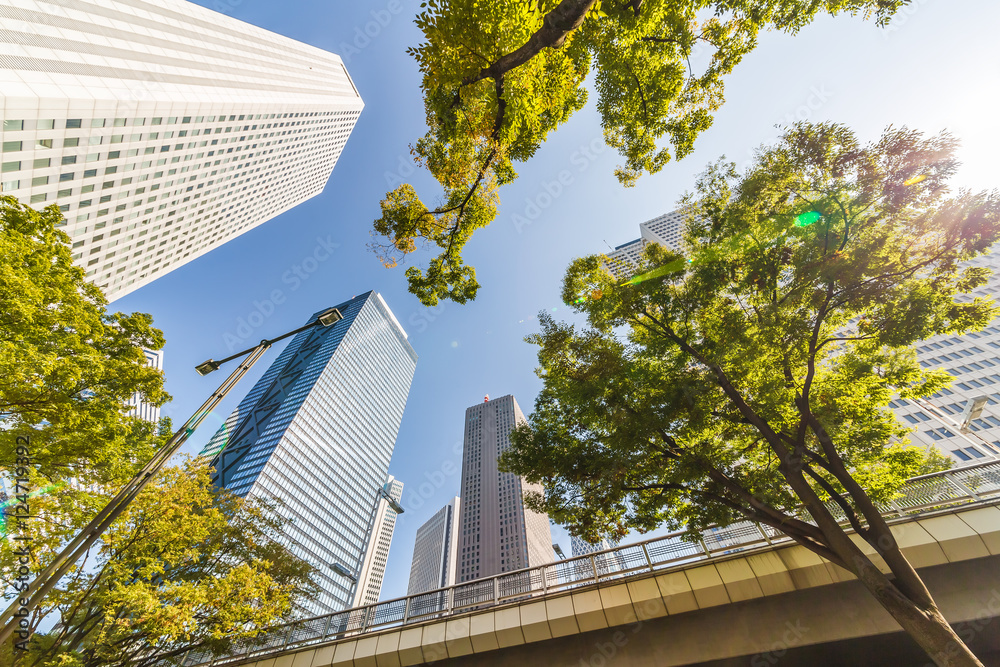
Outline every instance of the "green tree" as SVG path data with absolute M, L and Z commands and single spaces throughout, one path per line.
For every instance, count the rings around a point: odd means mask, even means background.
M 586 103 L 585 81 L 592 68 L 605 141 L 625 158 L 616 173 L 622 184 L 632 185 L 643 172 L 657 173 L 672 157 L 682 158 L 692 150 L 694 139 L 711 125 L 713 113 L 724 101 L 723 78 L 755 47 L 760 31 L 775 30 L 793 34 L 821 13 L 875 13 L 881 23 L 909 0 L 561 0 L 480 2 L 476 0 L 427 0 L 416 20 L 425 41 L 409 51 L 421 68 L 428 131 L 411 150 L 417 164 L 428 169 L 444 190 L 435 206 L 425 204 L 410 184 L 401 184 L 382 201 L 382 216 L 374 222 L 373 249 L 387 267 L 393 267 L 422 243 L 442 249 L 425 271 L 413 266 L 406 271 L 411 291 L 430 307 L 443 297 L 462 303 L 475 297 L 478 287 L 474 269 L 464 264 L 461 251 L 475 230 L 490 224 L 497 214 L 497 187 L 516 179 L 514 163 L 529 160 L 549 134 Z M 708 55 L 708 63 L 698 72 L 691 65 L 700 53 Z
M 682 255 L 651 244 L 635 277 L 619 282 L 606 270 L 600 255 L 575 260 L 566 273 L 562 295 L 590 324 L 581 330 L 542 315 L 542 331 L 527 340 L 540 346 L 538 372 L 544 383 L 529 424 L 518 428 L 501 467 L 545 485 L 545 495 L 532 501 L 558 522 L 591 539 L 667 525 L 697 531 L 746 519 L 776 528 L 806 548 L 854 574 L 938 665 L 980 665 L 948 625 L 918 574 L 906 560 L 876 505 L 892 498 L 905 479 L 934 465 L 934 457 L 907 443 L 904 429 L 887 406 L 892 397 L 928 397 L 946 386 L 950 375 L 920 368 L 911 344 L 932 335 L 961 333 L 982 328 L 997 312 L 990 301 L 962 296 L 985 283 L 989 270 L 960 264 L 987 251 L 1000 235 L 1000 192 L 946 196 L 947 181 L 956 169 L 953 137 L 889 128 L 878 141 L 865 146 L 844 126 L 798 124 L 771 148 L 761 150 L 745 176 L 723 161 L 708 168 L 684 203 L 690 215 Z M 839 524 L 830 501 L 878 556 L 869 558 Z M 875 561 L 884 562 L 892 576 L 883 575 Z M 799 517 L 803 507 L 813 521 Z
M 170 398 L 164 391 L 162 373 L 147 366 L 142 348 L 157 350 L 163 347 L 162 333 L 151 326 L 152 318 L 145 314 L 107 313 L 107 302 L 98 287 L 86 281 L 84 271 L 73 264 L 68 236 L 57 228 L 65 223 L 56 205 L 37 212 L 9 196 L 0 196 L 0 407 L 4 428 L 0 430 L 0 475 L 15 463 L 16 437 L 30 437 L 32 461 L 50 483 L 59 483 L 84 473 L 90 483 L 132 474 L 134 462 L 147 460 L 153 451 L 151 441 L 155 427 L 139 419 L 128 417 L 126 403 L 136 393 L 158 406 Z
M 33 638 L 28 654 L 14 654 L 24 667 L 60 666 L 65 667 L 143 666 L 157 664 L 179 664 L 180 657 L 193 647 L 214 657 L 227 654 L 238 641 L 254 637 L 260 630 L 290 618 L 295 604 L 315 595 L 312 566 L 295 557 L 276 541 L 284 522 L 273 503 L 240 498 L 212 485 L 207 461 L 197 459 L 161 472 L 103 537 L 102 542 L 32 617 L 33 630 L 49 614 L 58 619 L 57 629 Z M 35 499 L 33 510 L 41 515 L 62 516 L 68 495 L 71 507 L 98 506 L 107 501 L 106 494 L 68 487 Z M 32 528 L 37 543 L 44 543 L 54 528 L 38 521 Z

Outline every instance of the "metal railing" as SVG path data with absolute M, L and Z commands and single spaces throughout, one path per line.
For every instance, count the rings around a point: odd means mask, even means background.
M 790 538 L 772 528 L 749 522 L 741 522 L 724 527 L 710 529 L 694 540 L 687 530 L 640 542 L 516 571 L 316 617 L 298 620 L 266 631 L 254 638 L 241 641 L 230 656 L 213 659 L 209 654 L 192 651 L 183 658 L 181 665 L 224 665 L 308 645 L 486 608 L 614 579 L 707 559 L 749 548 L 791 542 Z M 1000 497 L 1000 461 L 993 461 L 913 478 L 904 485 L 893 500 L 880 508 L 889 519 Z M 835 517 L 844 518 L 840 508 L 831 502 L 828 507 Z

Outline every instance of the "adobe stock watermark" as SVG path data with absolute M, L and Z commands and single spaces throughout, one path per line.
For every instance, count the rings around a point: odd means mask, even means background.
M 962 642 L 967 644 L 972 641 L 994 623 L 996 616 L 1000 616 L 1000 590 L 992 589 L 990 598 L 977 613 L 975 619 L 956 624 L 955 630 Z M 940 659 L 939 663 L 929 662 L 923 667 L 933 667 L 937 664 L 949 662 L 951 658 L 958 656 L 962 651 L 961 647 L 955 642 L 950 642 L 945 650 L 938 654 L 930 657 Z M 996 632 L 995 626 L 991 632 Z
M 242 4 L 243 0 L 215 0 L 210 4 L 210 8 L 218 12 L 225 14 L 229 14 L 235 8 Z
M 443 459 L 435 470 L 423 473 L 424 480 L 411 481 L 407 486 L 406 496 L 402 505 L 407 511 L 420 509 L 440 491 L 448 480 L 461 472 L 461 458 L 463 451 L 463 445 L 462 441 L 456 441 L 452 447 L 452 454 L 460 460 L 457 464 L 454 458 Z M 404 518 L 405 514 L 397 517 L 397 521 Z
M 362 26 L 355 26 L 353 38 L 350 43 L 340 42 L 339 54 L 346 64 L 349 64 L 354 56 L 359 54 L 373 42 L 392 21 L 393 17 L 402 12 L 403 8 L 401 0 L 389 0 L 384 9 L 370 10 L 372 20 L 367 22 Z
M 551 206 L 555 200 L 559 198 L 575 180 L 574 170 L 564 169 L 558 172 L 552 180 L 542 180 L 539 190 L 534 196 L 526 198 L 524 208 L 519 212 L 515 212 L 511 217 L 511 222 L 519 234 L 523 232 L 524 227 L 532 225 L 541 215 L 543 211 Z M 577 174 L 585 172 L 598 157 L 608 149 L 602 137 L 595 137 L 588 143 L 580 146 L 571 154 L 569 162 L 574 167 Z
M 780 639 L 772 644 L 768 651 L 756 654 L 751 659 L 750 663 L 751 667 L 769 667 L 779 662 L 789 649 L 803 644 L 803 640 L 811 629 L 802 625 L 802 621 L 797 619 L 794 624 L 790 621 L 785 621 L 785 630 Z
M 899 8 L 887 25 L 881 29 L 883 39 L 889 39 L 892 33 L 899 31 L 911 18 L 919 12 L 922 7 L 930 3 L 932 0 L 911 0 L 909 3 Z
M 414 333 L 423 333 L 445 310 L 446 304 L 443 302 L 435 306 L 428 307 L 420 311 L 412 313 L 408 319 L 408 324 L 413 327 Z
M 224 333 L 223 341 L 231 353 L 243 346 L 253 337 L 253 332 L 261 327 L 276 311 L 278 307 L 286 301 L 287 295 L 283 289 L 275 288 L 264 298 L 252 301 L 252 310 L 244 317 L 237 317 L 235 329 Z M 294 292 L 318 270 L 322 264 L 328 260 L 340 245 L 332 241 L 329 235 L 325 238 L 317 237 L 317 242 L 312 251 L 281 274 L 281 282 L 289 287 L 288 292 Z
M 13 573 L 15 582 L 12 586 L 16 592 L 24 595 L 18 599 L 18 607 L 11 622 L 17 624 L 15 648 L 19 653 L 28 651 L 28 642 L 31 636 L 30 625 L 30 617 L 33 610 L 29 605 L 32 552 L 31 547 L 32 538 L 25 534 L 26 522 L 31 516 L 30 507 L 29 468 L 32 464 L 32 457 L 30 439 L 23 436 L 16 436 L 16 455 L 13 479 L 14 487 L 12 497 L 13 503 L 3 510 L 2 520 L 7 524 L 7 533 L 15 533 L 12 538 L 13 544 L 12 555 L 17 557 L 17 567 Z M 16 526 L 8 525 L 16 520 Z

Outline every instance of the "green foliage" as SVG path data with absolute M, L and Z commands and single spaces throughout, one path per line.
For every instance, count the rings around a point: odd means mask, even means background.
M 412 149 L 416 163 L 427 168 L 444 190 L 435 208 L 423 203 L 408 184 L 386 194 L 380 219 L 375 222 L 373 249 L 390 268 L 422 242 L 443 249 L 436 268 L 407 270 L 411 290 L 428 306 L 445 297 L 463 302 L 475 296 L 477 285 L 462 268 L 461 250 L 474 231 L 489 224 L 496 217 L 497 187 L 515 179 L 514 163 L 530 159 L 548 136 L 586 103 L 585 80 L 592 69 L 605 140 L 625 158 L 616 173 L 623 184 L 632 185 L 641 174 L 658 172 L 672 158 L 689 154 L 698 135 L 711 126 L 713 114 L 724 101 L 724 78 L 756 45 L 760 31 L 775 30 L 793 33 L 822 13 L 875 13 L 882 22 L 907 0 L 637 0 L 615 4 L 593 0 L 544 0 L 537 2 L 458 0 L 427 0 L 415 20 L 425 40 L 410 51 L 422 72 L 428 132 Z M 708 62 L 696 72 L 691 63 Z
M 260 630 L 290 618 L 294 604 L 315 594 L 311 566 L 292 555 L 275 540 L 284 522 L 273 503 L 236 497 L 212 485 L 206 461 L 196 460 L 163 471 L 112 526 L 82 566 L 46 600 L 47 607 L 36 616 L 51 612 L 58 616 L 58 628 L 34 638 L 22 663 L 25 667 L 48 666 L 100 667 L 111 665 L 138 667 L 156 664 L 175 664 L 190 647 L 215 655 L 226 655 L 239 640 L 250 639 Z M 110 495 L 76 488 L 68 488 L 36 498 L 32 509 L 42 516 L 61 517 L 62 525 L 88 520 L 93 507 L 104 504 Z M 37 546 L 49 542 L 53 528 L 39 521 L 31 525 Z M 78 510 L 67 522 L 66 505 Z M 55 528 L 63 538 L 73 532 Z
M 8 196 L 0 197 L 0 412 L 5 416 L 4 428 L 0 430 L 0 472 L 13 465 L 16 436 L 29 436 L 35 464 L 52 483 L 85 473 L 87 484 L 131 475 L 133 462 L 149 458 L 152 427 L 140 419 L 125 417 L 127 401 L 137 392 L 148 402 L 158 406 L 170 398 L 163 390 L 162 373 L 147 366 L 142 348 L 157 350 L 163 346 L 162 332 L 151 327 L 151 316 L 144 314 L 107 313 L 105 300 L 98 287 L 84 280 L 84 271 L 72 263 L 68 237 L 57 229 L 63 221 L 56 205 L 37 212 Z
M 904 429 L 887 405 L 894 395 L 910 398 L 934 395 L 951 380 L 943 370 L 922 370 L 910 345 L 936 334 L 958 334 L 984 327 L 998 310 L 987 300 L 962 296 L 984 284 L 989 271 L 961 264 L 988 250 L 1000 235 L 1000 194 L 962 192 L 946 198 L 956 142 L 947 133 L 926 139 L 919 132 L 889 128 L 877 142 L 864 146 L 844 126 L 799 124 L 786 133 L 779 144 L 758 153 L 753 167 L 741 177 L 725 162 L 710 166 L 684 203 L 689 215 L 682 256 L 655 244 L 647 246 L 638 280 L 613 278 L 598 255 L 575 260 L 566 273 L 562 299 L 587 317 L 590 327 L 580 330 L 541 314 L 542 331 L 527 340 L 540 346 L 538 375 L 545 381 L 529 423 L 517 429 L 501 466 L 547 488 L 534 505 L 589 539 L 667 525 L 697 529 L 749 519 L 772 525 L 833 560 L 843 555 L 821 520 L 821 531 L 794 518 L 802 503 L 818 518 L 828 500 L 842 504 L 860 534 L 873 542 L 883 524 L 871 504 L 891 499 L 906 478 L 946 467 L 943 456 L 908 445 Z M 803 212 L 820 214 L 813 224 L 799 226 Z

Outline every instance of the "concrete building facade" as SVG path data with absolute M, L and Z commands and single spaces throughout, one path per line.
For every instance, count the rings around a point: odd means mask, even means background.
M 37 208 L 57 203 L 66 219 L 63 229 L 71 238 L 74 260 L 112 301 L 322 192 L 364 104 L 338 56 L 181 0 L 0 0 L 0 191 Z
M 685 222 L 684 213 L 680 210 L 674 210 L 640 224 L 640 238 L 618 246 L 612 251 L 606 254 L 607 259 L 605 264 L 609 271 L 617 278 L 623 279 L 632 275 L 639 264 L 644 248 L 650 243 L 658 243 L 672 250 L 680 251 Z
M 461 488 L 461 508 L 457 580 L 461 582 L 550 562 L 554 559 L 548 515 L 533 512 L 524 505 L 524 495 L 529 492 L 542 493 L 542 486 L 529 484 L 513 473 L 499 473 L 497 459 L 510 445 L 510 433 L 517 424 L 526 421 L 512 394 L 492 400 L 487 396 L 484 402 L 470 407 L 466 410 Z
M 456 564 L 461 503 L 460 497 L 456 496 L 436 513 L 417 530 L 411 562 L 411 569 L 408 583 L 407 596 L 456 584 L 455 568 Z
M 418 358 L 400 325 L 378 293 L 368 292 L 336 306 L 344 318 L 328 327 L 314 326 L 295 336 L 201 452 L 213 462 L 216 483 L 239 495 L 279 498 L 289 519 L 284 540 L 294 554 L 317 566 L 321 594 L 314 607 L 306 610 L 318 615 L 352 606 L 373 533 L 373 507 L 388 478 L 388 468 Z M 375 530 L 378 553 L 385 533 Z M 401 483 L 396 489 L 390 480 L 390 494 L 401 492 Z
M 919 363 L 925 368 L 942 368 L 955 377 L 952 386 L 922 401 L 897 399 L 890 403 L 899 418 L 914 429 L 908 436 L 913 444 L 935 446 L 952 457 L 956 464 L 979 462 L 992 458 L 1000 458 L 1000 321 L 995 320 L 982 331 L 960 335 L 941 335 L 919 342 L 916 346 Z M 985 285 L 960 299 L 966 302 L 978 297 L 1000 298 L 1000 248 L 995 247 L 991 252 L 968 264 L 989 267 L 993 272 Z M 988 398 L 981 417 L 969 424 L 969 434 L 962 434 L 957 426 L 967 403 L 980 395 Z
M 402 495 L 403 483 L 390 475 L 383 487 L 384 494 L 377 495 L 374 514 L 374 522 L 362 566 L 358 574 L 358 582 L 352 607 L 374 604 L 379 600 L 396 521 L 397 513 L 390 504 L 386 496 L 399 503 Z
M 128 413 L 128 416 L 137 417 L 153 423 L 158 423 L 160 418 L 160 408 L 142 400 L 138 394 L 134 394 L 130 400 L 128 405 L 132 406 Z M 164 355 L 162 350 L 156 351 L 144 349 L 143 351 L 146 358 L 147 365 L 162 372 Z

